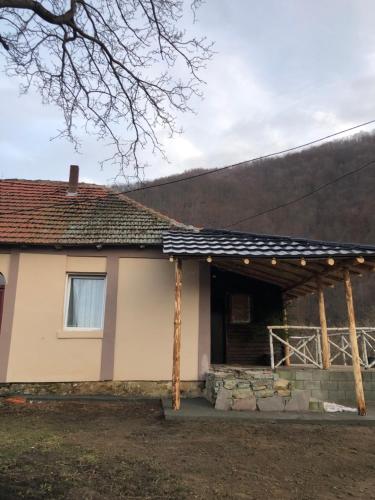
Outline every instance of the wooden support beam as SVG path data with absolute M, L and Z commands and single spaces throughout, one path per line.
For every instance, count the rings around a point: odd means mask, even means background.
M 272 268 L 269 264 L 265 264 L 261 261 L 252 261 L 249 267 L 249 272 L 258 271 L 275 277 L 285 281 L 289 283 L 295 281 L 298 277 L 298 281 L 302 278 L 311 276 L 311 273 L 303 273 L 296 273 L 293 269 L 292 271 L 287 268 L 282 261 L 278 261 L 277 269 L 273 265 Z M 309 288 L 314 289 L 311 285 Z
M 240 274 L 250 278 L 257 279 L 277 285 L 283 288 L 290 286 L 290 278 L 279 272 L 279 269 L 275 268 L 275 266 L 271 266 L 259 265 L 260 264 L 253 261 L 248 265 L 245 266 L 235 261 L 219 260 L 214 263 L 216 267 Z M 307 290 L 305 293 L 316 290 L 314 285 L 306 285 L 301 287 Z
M 289 292 L 287 293 L 283 293 L 283 297 L 285 301 L 291 302 L 295 300 L 296 299 L 300 298 L 302 295 L 302 294 L 300 295 L 295 292 Z
M 302 271 L 308 271 L 311 273 L 318 273 L 325 270 L 327 267 L 325 263 L 314 260 L 310 260 L 306 261 L 306 265 L 305 268 L 301 269 L 301 264 L 294 260 L 287 260 L 289 261 L 285 261 L 289 266 L 300 269 Z
M 279 260 L 277 267 L 277 271 L 289 276 L 293 276 L 293 278 L 298 278 L 299 280 L 302 278 L 311 276 L 311 271 L 305 269 L 298 266 L 290 266 L 289 263 Z M 264 263 L 264 261 L 255 261 L 255 259 L 252 263 L 252 267 L 256 268 L 257 267 L 264 269 L 270 269 L 269 263 Z M 271 271 L 276 271 L 272 266 Z
M 283 262 L 283 264 L 291 268 L 298 269 L 305 274 L 301 274 L 301 277 L 305 276 L 306 279 L 312 279 L 319 275 L 323 272 L 328 270 L 326 265 L 311 264 L 309 263 L 306 267 L 302 267 L 298 264 L 294 264 L 291 262 Z M 322 277 L 322 284 L 329 286 L 332 280 L 335 281 L 342 281 L 341 277 L 336 279 L 336 278 L 331 276 L 331 273 L 338 272 L 329 268 L 330 274 L 327 278 Z
M 366 262 L 362 264 L 359 264 L 358 263 L 354 264 L 356 268 L 357 269 L 364 269 L 371 272 L 372 271 L 374 271 L 375 267 L 375 263 L 371 262 Z
M 314 271 L 309 276 L 294 285 L 284 289 L 284 297 L 293 299 L 308 294 L 307 289 L 312 287 L 311 286 L 310 282 L 317 279 L 319 277 L 323 286 L 334 286 L 335 281 L 336 282 L 342 283 L 342 273 L 345 268 L 351 273 L 355 275 L 361 276 L 362 274 L 361 270 L 371 271 L 375 271 L 375 261 L 367 257 L 364 263 L 353 262 L 353 258 L 341 259 L 339 260 L 340 266 L 332 267 L 317 261 L 309 260 L 304 270 Z M 283 264 L 292 269 L 301 268 L 301 265 L 289 260 L 287 262 L 283 260 L 279 267 L 281 269 Z
M 285 292 L 293 291 L 294 290 L 298 291 L 301 287 L 309 284 L 311 280 L 317 279 L 317 278 L 321 279 L 321 285 L 331 284 L 329 282 L 330 280 L 337 281 L 342 281 L 342 277 L 338 278 L 335 274 L 340 273 L 345 269 L 350 269 L 350 271 L 356 274 L 362 274 L 357 270 L 352 270 L 352 268 L 347 266 L 347 261 L 344 261 L 342 266 L 334 269 L 329 266 L 325 266 L 324 270 L 321 272 L 311 276 L 310 278 L 302 280 L 300 282 L 289 288 L 285 289 Z
M 362 276 L 363 273 L 359 270 L 359 266 L 354 267 L 349 265 L 348 267 L 347 265 L 347 269 L 353 274 L 360 276 Z M 363 269 L 365 269 L 364 266 Z
M 324 297 L 323 288 L 321 281 L 318 277 L 317 280 L 318 292 L 319 314 L 321 330 L 322 350 L 322 359 L 323 369 L 327 369 L 331 366 L 330 357 L 330 347 L 328 337 L 326 314 Z
M 349 323 L 349 330 L 352 354 L 352 363 L 354 376 L 356 397 L 357 400 L 358 414 L 362 416 L 366 415 L 366 408 L 363 385 L 357 337 L 353 299 L 352 285 L 351 284 L 350 273 L 348 269 L 344 269 L 343 274 Z
M 180 364 L 181 342 L 181 302 L 182 280 L 182 262 L 180 258 L 177 258 L 175 264 L 175 296 L 174 319 L 173 355 L 172 391 L 172 407 L 175 411 L 180 409 Z
M 287 278 L 282 278 L 276 275 L 264 272 L 257 269 L 253 269 L 252 265 L 246 266 L 242 266 L 241 264 L 229 263 L 226 261 L 215 262 L 215 266 L 233 272 L 244 275 L 249 278 L 259 279 L 263 281 L 268 282 L 281 286 L 287 286 L 288 282 Z

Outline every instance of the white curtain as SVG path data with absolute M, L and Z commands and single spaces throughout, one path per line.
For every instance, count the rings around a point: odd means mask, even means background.
M 103 310 L 104 278 L 78 277 L 71 277 L 69 304 L 67 323 L 67 327 L 92 328 L 102 328 L 103 314 Z

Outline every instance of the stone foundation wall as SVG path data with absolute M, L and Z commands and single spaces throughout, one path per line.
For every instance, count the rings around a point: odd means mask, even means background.
M 216 365 L 211 368 L 206 377 L 206 398 L 219 410 L 243 410 L 250 411 L 254 410 L 267 411 L 309 411 L 310 395 L 307 391 L 294 389 L 289 380 L 281 378 L 279 374 L 274 372 L 270 369 L 243 368 L 220 365 Z
M 92 396 L 96 395 L 105 396 L 144 397 L 164 397 L 172 394 L 172 383 L 168 381 L 94 381 L 92 382 L 66 382 L 44 383 L 4 383 L 0 384 L 0 396 L 19 395 L 45 396 L 50 395 L 67 396 L 71 395 L 78 396 Z M 200 381 L 181 381 L 181 393 L 182 397 L 189 397 L 202 396 L 204 387 L 204 382 Z
M 290 380 L 290 386 L 294 389 L 309 391 L 310 397 L 325 401 L 340 403 L 355 404 L 356 399 L 355 397 L 354 378 L 351 366 L 346 368 L 331 368 L 328 370 L 322 370 L 315 368 L 278 368 L 276 371 L 279 377 Z M 367 402 L 375 402 L 375 369 L 362 370 L 362 374 L 365 396 Z

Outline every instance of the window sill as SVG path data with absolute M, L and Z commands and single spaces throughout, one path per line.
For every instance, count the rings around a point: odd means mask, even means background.
M 62 339 L 102 339 L 103 337 L 103 330 L 82 330 L 78 329 L 74 330 L 73 329 L 71 330 L 62 330 L 57 332 L 57 338 Z

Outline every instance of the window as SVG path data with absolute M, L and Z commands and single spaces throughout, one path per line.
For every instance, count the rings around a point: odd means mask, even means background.
M 230 323 L 235 324 L 243 324 L 250 323 L 251 319 L 251 302 L 249 294 L 241 294 L 237 293 L 230 295 Z
M 67 328 L 99 330 L 103 329 L 105 291 L 105 276 L 95 276 L 69 275 L 68 279 L 66 305 L 65 325 Z

